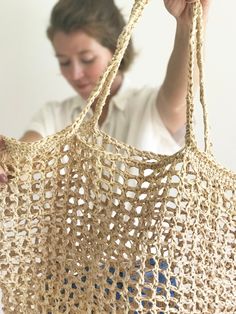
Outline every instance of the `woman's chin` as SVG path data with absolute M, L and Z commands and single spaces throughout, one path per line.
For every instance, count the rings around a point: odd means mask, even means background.
M 81 88 L 75 87 L 76 92 L 85 100 L 87 100 L 89 97 L 92 91 L 91 87 L 89 88 Z

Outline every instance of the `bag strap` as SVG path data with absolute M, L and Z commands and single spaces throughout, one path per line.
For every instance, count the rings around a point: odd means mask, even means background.
M 145 6 L 149 3 L 149 0 L 135 0 L 127 23 L 118 38 L 117 45 L 115 52 L 109 65 L 97 84 L 95 88 L 90 95 L 88 99 L 87 104 L 71 127 L 72 127 L 74 134 L 78 130 L 85 117 L 95 100 L 97 99 L 96 108 L 93 115 L 91 119 L 91 123 L 93 124 L 94 128 L 98 128 L 98 121 L 105 103 L 106 99 L 109 95 L 112 83 L 118 71 L 120 64 L 122 60 L 131 37 L 132 31 L 135 25 L 138 21 L 141 16 Z M 98 95 L 99 97 L 97 100 Z
M 207 153 L 212 154 L 212 144 L 210 140 L 209 133 L 209 128 L 208 115 L 206 107 L 205 96 L 204 80 L 203 61 L 203 21 L 202 6 L 200 0 L 197 0 L 193 5 L 193 13 L 192 24 L 190 32 L 189 41 L 189 48 L 188 71 L 188 80 L 187 95 L 186 99 L 187 103 L 187 112 L 186 131 L 185 140 L 186 146 L 197 146 L 196 136 L 195 136 L 193 119 L 194 105 L 194 64 L 196 60 L 199 72 L 199 87 L 200 101 L 202 108 L 203 112 L 204 134 L 204 151 Z
M 203 112 L 205 152 L 212 154 L 211 153 L 211 149 L 212 145 L 209 138 L 209 126 L 205 100 L 205 95 L 203 75 L 203 54 L 202 50 L 203 42 L 203 36 L 202 7 L 200 0 L 196 0 L 196 2 L 192 4 L 193 8 L 193 16 L 189 39 L 188 77 L 186 103 L 187 109 L 186 107 L 187 116 L 185 142 L 187 147 L 192 146 L 197 146 L 193 124 L 194 100 L 194 64 L 196 60 L 199 71 L 200 100 Z M 94 128 L 94 129 L 98 128 L 98 121 L 101 115 L 106 99 L 109 95 L 112 83 L 117 73 L 125 52 L 130 40 L 132 31 L 141 16 L 145 6 L 149 3 L 149 0 L 135 0 L 127 23 L 120 35 L 117 42 L 117 47 L 110 64 L 104 73 L 88 100 L 87 104 L 77 119 L 72 126 L 74 131 L 76 132 L 83 121 L 87 113 L 98 96 L 100 96 L 97 101 L 94 113 L 90 121 Z

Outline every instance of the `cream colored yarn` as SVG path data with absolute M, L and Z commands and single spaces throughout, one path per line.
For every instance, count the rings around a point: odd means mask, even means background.
M 192 30 L 190 34 L 189 81 L 187 95 L 187 127 L 185 147 L 173 156 L 166 156 L 140 151 L 122 143 L 99 131 L 97 121 L 128 42 L 131 31 L 148 0 L 136 0 L 130 19 L 118 42 L 118 47 L 111 64 L 90 98 L 86 107 L 75 123 L 61 132 L 35 143 L 22 143 L 5 137 L 7 152 L 0 157 L 1 163 L 11 176 L 9 184 L 1 187 L 0 196 L 0 286 L 3 292 L 4 313 L 41 313 L 45 314 L 70 313 L 108 314 L 112 313 L 193 314 L 236 314 L 236 243 L 235 239 L 236 225 L 236 175 L 217 164 L 211 154 L 204 95 L 201 50 L 201 6 L 198 0 L 193 6 L 194 13 Z M 196 55 L 200 72 L 200 90 L 205 126 L 205 152 L 200 151 L 196 144 L 193 128 L 193 66 Z M 85 119 L 87 111 L 98 94 L 99 98 L 96 111 L 92 119 Z

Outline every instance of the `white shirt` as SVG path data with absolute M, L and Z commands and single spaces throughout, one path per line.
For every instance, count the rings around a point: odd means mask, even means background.
M 174 138 L 167 129 L 161 119 L 156 106 L 156 100 L 158 89 L 149 87 L 137 88 L 131 88 L 125 79 L 119 91 L 111 100 L 109 107 L 108 114 L 101 128 L 105 132 L 111 136 L 123 142 L 142 150 L 150 151 L 161 154 L 172 154 L 179 150 L 184 143 L 184 130 Z M 53 134 L 63 129 L 74 121 L 79 114 L 86 103 L 78 94 L 77 96 L 67 99 L 62 102 L 49 102 L 35 115 L 27 129 L 34 131 L 45 137 Z M 88 113 L 92 116 L 92 110 Z

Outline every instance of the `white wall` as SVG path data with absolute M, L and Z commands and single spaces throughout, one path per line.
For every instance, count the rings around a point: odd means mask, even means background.
M 56 0 L 27 0 L 21 1 L 17 0 L 5 1 L 1 0 L 0 23 L 0 133 L 17 138 L 21 135 L 33 113 L 48 100 L 61 99 L 74 93 L 61 77 L 50 45 L 45 35 L 50 10 Z M 206 64 L 205 69 L 206 77 L 207 100 L 212 130 L 212 137 L 216 156 L 219 162 L 236 171 L 236 128 L 235 124 L 236 104 L 234 97 L 236 68 L 236 40 L 234 36 L 236 24 L 235 18 L 236 6 L 235 0 L 213 0 L 212 7 L 208 24 L 206 50 Z M 132 81 L 138 85 L 147 84 L 160 84 L 164 76 L 168 58 L 172 49 L 175 24 L 173 18 L 165 11 L 162 0 L 152 0 L 135 32 L 135 41 L 139 56 L 136 63 L 131 72 Z M 117 0 L 118 4 L 127 12 L 132 0 Z

